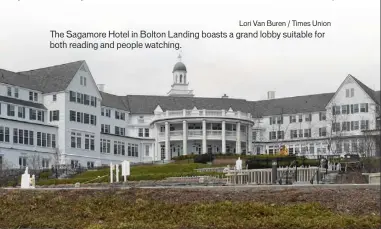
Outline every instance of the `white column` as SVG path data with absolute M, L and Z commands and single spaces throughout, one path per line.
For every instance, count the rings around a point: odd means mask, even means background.
M 169 131 L 169 123 L 167 122 L 165 122 L 165 148 L 166 160 L 170 160 L 170 146 Z
M 202 152 L 203 154 L 207 153 L 207 149 L 206 136 L 206 121 L 204 120 L 203 119 L 202 124 L 203 137 L 202 140 Z M 204 111 L 205 113 L 205 110 Z
M 241 154 L 241 136 L 240 131 L 241 133 L 240 129 L 241 125 L 240 127 L 240 122 L 237 122 L 236 127 L 236 154 Z
M 225 121 L 222 121 L 222 153 L 225 154 L 226 152 L 226 125 Z
M 248 152 L 249 152 L 253 153 L 254 149 L 253 151 L 252 138 L 253 138 L 252 136 L 253 132 L 251 131 L 253 131 L 252 126 L 250 123 L 248 126 Z
M 156 122 L 155 124 L 155 130 L 156 134 L 155 138 L 155 142 L 156 143 L 153 145 L 157 147 L 153 148 L 153 161 L 156 161 L 161 159 L 160 147 L 159 140 L 159 135 L 160 131 L 159 126 Z
M 187 155 L 187 133 L 188 135 L 187 131 L 188 131 L 187 125 L 187 121 L 184 120 L 183 123 L 183 155 Z

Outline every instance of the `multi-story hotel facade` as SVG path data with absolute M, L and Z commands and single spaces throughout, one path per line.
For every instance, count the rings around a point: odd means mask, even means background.
M 134 162 L 166 161 L 176 156 L 191 154 L 218 153 L 251 154 L 276 154 L 283 145 L 292 153 L 309 157 L 347 153 L 360 153 L 367 156 L 380 155 L 380 91 L 374 91 L 349 74 L 335 92 L 286 98 L 274 98 L 274 92 L 268 92 L 268 99 L 260 101 L 249 101 L 241 99 L 233 99 L 226 96 L 219 98 L 203 98 L 194 96 L 193 91 L 189 89 L 187 68 L 181 61 L 175 64 L 172 73 L 173 83 L 167 96 L 130 95 L 120 96 L 103 92 L 104 85 L 97 85 L 85 60 L 65 64 L 21 72 L 14 72 L 0 69 L 0 163 L 9 167 L 50 167 L 56 163 L 91 167 L 128 160 Z

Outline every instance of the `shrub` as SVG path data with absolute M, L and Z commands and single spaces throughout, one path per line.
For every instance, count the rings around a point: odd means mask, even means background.
M 201 163 L 205 164 L 209 162 L 212 162 L 214 160 L 215 156 L 214 154 L 208 153 L 209 154 L 205 154 L 197 155 L 194 159 L 194 163 Z

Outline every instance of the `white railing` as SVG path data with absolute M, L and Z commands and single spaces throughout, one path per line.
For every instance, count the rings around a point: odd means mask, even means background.
M 202 136 L 202 130 L 188 130 L 188 135 L 189 137 L 196 136 Z
M 228 136 L 236 136 L 236 131 L 226 131 L 225 135 Z
M 208 135 L 206 136 L 221 136 L 222 135 L 222 131 L 220 130 L 207 130 L 206 134 Z
M 183 132 L 184 131 L 170 131 L 170 136 L 182 136 Z
M 251 114 L 249 113 L 245 113 L 238 111 L 234 112 L 230 112 L 225 110 L 174 110 L 172 111 L 167 111 L 160 113 L 155 114 L 155 116 L 154 120 L 162 119 L 167 118 L 188 117 L 230 117 L 248 120 L 252 120 Z M 140 119 L 139 122 L 140 124 Z

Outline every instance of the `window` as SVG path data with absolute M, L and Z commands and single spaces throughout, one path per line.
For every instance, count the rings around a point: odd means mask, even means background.
M 14 94 L 15 98 L 18 98 L 19 96 L 19 89 L 17 88 L 15 88 Z
M 59 110 L 54 110 L 56 111 L 50 111 L 50 121 L 59 121 Z M 71 113 L 70 114 L 71 116 Z
M 319 112 L 319 120 L 322 121 L 326 120 L 326 112 Z
M 284 131 L 277 131 L 277 138 L 280 139 L 284 139 Z
M 87 168 L 94 168 L 94 162 L 88 161 L 87 164 Z
M 47 147 L 51 147 L 51 134 L 48 133 L 47 136 Z
M 359 121 L 351 121 L 351 130 L 353 131 L 354 130 L 358 130 L 359 128 Z
M 149 137 L 149 128 L 145 128 L 144 132 L 144 136 L 147 137 Z
M 116 126 L 115 127 L 115 134 L 118 135 L 120 134 L 120 128 Z
M 128 143 L 128 156 L 137 157 L 138 157 L 138 145 L 136 144 L 132 144 Z
M 257 140 L 257 132 L 255 131 L 253 132 L 252 133 L 252 140 L 255 141 Z
M 77 115 L 76 119 L 77 117 L 77 122 L 82 123 L 83 123 L 84 118 L 83 117 L 83 113 L 79 112 L 76 112 L 76 117 Z
M 110 125 L 102 124 L 103 126 L 104 132 L 102 133 L 110 133 Z
M 12 96 L 12 87 L 7 87 L 7 94 L 8 96 Z
M 342 105 L 341 110 L 342 108 L 342 114 L 349 114 L 350 113 L 349 106 L 350 105 Z
M 0 142 L 9 142 L 9 128 L 7 127 L 0 126 Z
M 88 78 L 84 77 L 84 86 L 88 85 L 87 84 L 87 79 Z
M 89 150 L 90 148 L 90 135 L 87 135 L 86 133 L 85 138 L 85 149 Z
M 105 112 L 103 111 L 106 109 L 102 108 L 101 109 L 101 116 L 104 116 Z
M 363 113 L 368 112 L 368 103 L 363 103 L 361 104 L 360 105 L 360 112 L 362 112 Z
M 361 120 L 361 130 L 368 130 L 369 128 L 369 120 Z
M 54 103 L 57 99 L 57 95 L 55 94 L 52 96 L 53 98 Z
M 13 105 L 8 104 L 7 107 L 7 115 L 10 116 L 15 116 L 15 106 Z
M 305 121 L 307 122 L 311 122 L 312 120 L 312 114 L 306 114 L 305 117 Z
M 19 142 L 17 143 L 22 144 L 24 143 L 23 139 L 24 141 L 24 130 L 20 129 L 19 130 Z
M 283 124 L 283 117 L 281 116 L 279 117 L 277 117 L 277 124 Z
M 34 131 L 29 131 L 29 145 L 34 145 Z
M 145 156 L 148 157 L 150 152 L 149 153 L 150 150 L 150 146 L 149 145 L 145 145 Z
M 71 160 L 71 166 L 72 168 L 76 168 L 79 167 L 79 163 L 78 160 Z
M 354 97 L 354 88 L 351 88 L 351 92 L 350 95 L 351 93 L 350 97 Z
M 41 132 L 37 132 L 37 146 L 42 146 L 42 136 Z
M 19 164 L 20 168 L 25 168 L 27 165 L 27 158 L 25 157 L 19 157 Z
M 297 116 L 294 115 L 290 116 L 290 123 L 296 123 L 296 117 Z
M 350 142 L 348 141 L 344 141 L 344 145 L 343 143 L 344 147 L 344 151 L 345 153 L 349 153 L 350 152 L 349 148 L 350 150 Z
M 21 118 L 25 118 L 25 107 L 18 107 L 18 117 Z
M 30 91 L 29 94 L 29 100 L 32 101 L 33 101 L 33 92 Z
M 304 129 L 304 137 L 311 137 L 311 129 Z
M 19 129 L 15 128 L 13 130 L 13 143 L 17 143 L 16 144 L 18 143 L 18 130 Z
M 76 92 L 70 91 L 70 102 L 76 102 Z
M 339 132 L 340 130 L 340 123 L 333 123 L 332 127 L 332 131 L 335 132 Z
M 351 149 L 352 147 L 351 151 L 354 152 L 358 152 L 358 145 L 356 140 L 352 140 L 351 143 Z
M 101 138 L 100 151 L 102 153 L 110 153 L 111 143 L 111 141 L 110 140 L 102 139 Z
M 115 119 L 120 119 L 120 113 L 117 111 L 115 111 Z
M 71 135 L 71 148 L 81 148 L 81 133 L 72 132 Z
M 327 133 L 326 131 L 326 127 L 321 127 L 323 128 L 319 128 L 319 137 L 325 137 Z
M 85 113 L 84 114 L 84 122 L 85 124 L 89 124 L 90 122 L 90 115 Z
M 125 136 L 125 128 L 120 128 L 120 134 L 121 136 Z
M 332 109 L 332 113 L 333 115 L 337 115 L 340 114 L 340 106 L 333 106 Z
M 111 110 L 109 109 L 104 110 L 106 111 L 106 115 L 107 117 L 111 117 Z
M 138 136 L 141 137 L 143 137 L 143 128 L 139 128 L 139 132 Z
M 298 116 L 298 121 L 301 122 L 303 121 L 303 116 L 301 115 Z
M 351 107 L 351 113 L 353 114 L 354 113 L 358 113 L 359 111 L 359 105 L 357 104 L 352 104 Z
M 125 113 L 123 112 L 121 112 L 121 120 L 125 120 Z
M 90 96 L 86 94 L 84 94 L 84 105 L 90 105 Z
M 80 77 L 80 85 L 81 85 L 85 84 L 83 82 L 83 78 L 85 77 L 81 76 Z
M 290 130 L 290 138 L 293 139 L 297 138 L 298 136 L 297 130 Z
M 55 134 L 52 134 L 52 145 L 51 143 L 52 148 L 56 148 L 56 138 Z
M 302 138 L 303 136 L 303 130 L 301 129 L 299 129 L 299 138 Z
M 36 101 L 38 101 L 38 93 L 34 92 L 33 96 L 33 100 Z
M 47 134 L 46 133 L 42 133 L 42 146 L 45 147 L 47 146 Z
M 276 138 L 276 131 L 273 131 L 269 132 L 269 140 L 275 140 Z
M 49 159 L 43 158 L 42 161 L 42 167 L 45 168 L 49 168 Z
M 91 104 L 89 105 L 96 107 L 96 97 L 92 96 L 91 97 Z
M 342 131 L 350 131 L 350 122 L 342 122 Z
M 314 154 L 315 153 L 315 149 L 314 144 L 310 144 L 309 147 L 311 148 L 309 150 L 310 154 Z
M 125 155 L 125 143 L 120 141 L 114 141 L 114 154 L 117 155 Z
M 37 111 L 33 109 L 29 109 L 29 119 L 32 120 L 36 120 L 37 118 Z
M 44 122 L 44 113 L 46 112 L 42 111 L 38 111 L 37 114 L 37 120 L 40 121 Z

